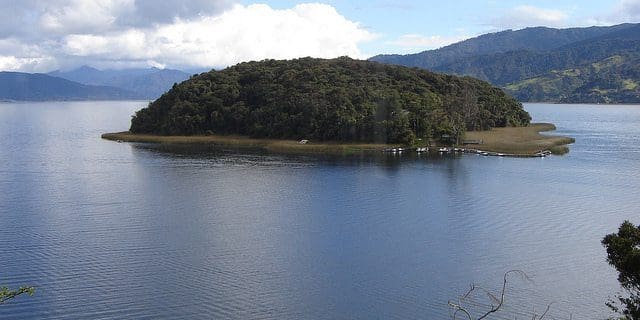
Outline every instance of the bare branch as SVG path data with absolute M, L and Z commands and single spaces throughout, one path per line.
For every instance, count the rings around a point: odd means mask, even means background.
M 548 304 L 545 311 L 540 317 L 538 320 L 542 320 L 546 315 L 549 311 L 552 304 L 551 302 L 550 304 Z
M 458 299 L 458 304 L 451 301 L 447 302 L 453 311 L 451 318 L 456 320 L 460 313 L 464 314 L 468 320 L 482 320 L 499 311 L 503 306 L 505 302 L 505 297 L 509 281 L 509 277 L 513 274 L 517 274 L 525 280 L 531 281 L 527 274 L 521 270 L 514 270 L 506 271 L 503 277 L 503 281 L 501 290 L 498 295 L 494 295 L 492 292 L 474 284 L 470 284 L 470 289 Z M 476 319 L 471 315 L 471 311 L 464 305 L 467 304 L 490 308 Z M 484 305 L 473 300 L 472 297 L 473 293 L 479 290 L 485 294 L 486 294 L 490 302 L 488 305 Z M 534 309 L 532 320 L 543 320 L 550 310 L 551 304 L 548 304 L 543 314 L 538 317 Z
M 471 314 L 464 308 L 461 305 L 450 302 L 449 301 L 449 305 L 453 308 L 455 309 L 455 310 L 452 316 L 452 319 L 455 320 L 457 319 L 457 316 L 458 312 L 461 312 L 465 314 L 469 320 L 473 320 Z

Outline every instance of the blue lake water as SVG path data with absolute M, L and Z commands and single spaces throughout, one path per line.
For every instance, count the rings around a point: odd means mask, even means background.
M 0 319 L 448 319 L 447 301 L 464 293 L 472 282 L 494 291 L 500 287 L 504 272 L 513 268 L 525 271 L 533 281 L 513 277 L 508 290 L 506 308 L 498 319 L 526 318 L 535 309 L 538 314 L 551 302 L 551 315 L 557 319 L 603 319 L 610 315 L 604 303 L 619 290 L 614 270 L 606 263 L 601 237 L 616 230 L 624 218 L 640 224 L 640 106 L 612 106 L 526 104 L 535 121 L 556 123 L 559 133 L 577 138 L 569 154 L 541 159 L 520 159 L 476 156 L 333 157 L 281 155 L 242 151 L 122 143 L 100 140 L 100 133 L 127 130 L 131 114 L 146 102 L 0 103 L 0 284 L 14 286 L 29 284 L 38 287 L 34 297 L 20 297 L 0 307 Z

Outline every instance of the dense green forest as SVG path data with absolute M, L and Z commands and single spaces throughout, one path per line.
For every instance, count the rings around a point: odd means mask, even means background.
M 577 28 L 569 29 L 529 28 L 516 31 L 507 31 L 480 36 L 443 48 L 405 56 L 392 55 L 372 57 L 376 61 L 424 68 L 434 71 L 457 75 L 472 76 L 506 88 L 521 101 L 632 103 L 640 102 L 640 89 L 631 89 L 630 81 L 636 84 L 640 79 L 635 71 L 616 74 L 623 69 L 603 68 L 603 74 L 599 75 L 589 71 L 595 65 L 609 65 L 612 58 L 621 57 L 633 62 L 635 56 L 640 56 L 640 24 L 624 24 L 610 27 Z M 558 75 L 564 74 L 578 70 L 584 71 L 559 79 Z
M 147 107 L 137 112 L 131 122 L 131 132 L 166 135 L 237 134 L 261 138 L 306 139 L 321 141 L 344 141 L 410 143 L 417 138 L 439 138 L 444 135 L 459 136 L 466 130 L 488 129 L 492 127 L 517 126 L 528 125 L 530 117 L 521 104 L 501 90 L 483 81 L 467 77 L 463 78 L 433 73 L 428 71 L 342 57 L 330 60 L 307 58 L 284 61 L 271 60 L 244 63 L 219 71 L 212 71 L 195 76 L 173 88 Z

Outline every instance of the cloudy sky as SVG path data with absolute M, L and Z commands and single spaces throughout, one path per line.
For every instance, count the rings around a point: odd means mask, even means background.
M 267 58 L 284 59 L 306 56 L 329 58 L 346 55 L 356 58 L 366 58 L 379 53 L 411 53 L 439 47 L 488 32 L 534 26 L 565 27 L 615 24 L 625 22 L 640 22 L 640 0 L 553 0 L 519 1 L 515 0 L 393 1 L 380 0 L 346 1 L 337 0 L 312 2 L 282 0 L 261 2 L 224 0 L 0 0 L 0 71 L 46 72 L 58 69 L 68 70 L 85 64 L 100 68 L 155 67 L 190 69 L 220 68 L 240 62 Z

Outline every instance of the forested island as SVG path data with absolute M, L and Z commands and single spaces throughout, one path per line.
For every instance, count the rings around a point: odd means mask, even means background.
M 193 77 L 185 82 L 178 84 L 147 107 L 137 112 L 132 119 L 130 132 L 136 134 L 173 135 L 239 135 L 257 138 L 282 139 L 305 139 L 320 141 L 387 143 L 411 144 L 417 139 L 438 139 L 442 137 L 461 137 L 466 130 L 487 130 L 494 127 L 527 126 L 531 118 L 519 102 L 486 82 L 468 77 L 459 77 L 434 73 L 425 70 L 356 60 L 343 57 L 331 60 L 308 58 L 283 61 L 271 60 L 244 63 L 219 71 L 214 70 Z
M 400 145 L 411 147 L 462 145 L 464 138 L 487 141 L 481 146 L 473 146 L 483 150 L 519 156 L 531 156 L 546 150 L 556 153 L 565 153 L 568 149 L 562 146 L 574 142 L 571 138 L 543 135 L 538 132 L 556 129 L 552 124 L 529 126 L 531 118 L 520 103 L 500 89 L 478 79 L 440 74 L 419 69 L 340 57 L 336 59 L 305 58 L 292 60 L 270 60 L 242 63 L 220 71 L 214 70 L 194 76 L 182 83 L 178 84 L 147 107 L 140 110 L 132 117 L 130 131 L 104 134 L 102 138 L 121 141 L 182 144 L 197 143 L 257 148 L 280 152 L 315 153 L 346 153 L 378 151 Z M 494 128 L 512 128 L 508 130 L 491 130 Z

